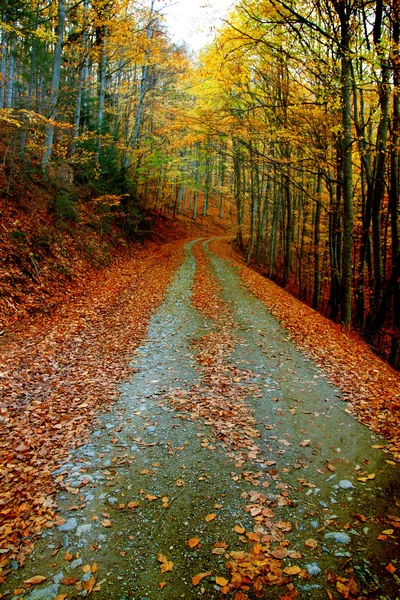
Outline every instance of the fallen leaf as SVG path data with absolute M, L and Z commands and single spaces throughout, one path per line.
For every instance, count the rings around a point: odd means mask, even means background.
M 36 585 L 41 583 L 48 579 L 47 578 L 47 577 L 39 575 L 35 576 L 34 576 L 26 580 L 24 580 L 24 584 L 29 585 Z
M 224 586 L 228 585 L 229 581 L 226 578 L 217 576 L 215 578 L 216 584 L 220 586 L 220 587 L 224 587 Z
M 84 582 L 83 585 L 84 589 L 90 594 L 93 590 L 96 584 L 96 580 L 95 577 L 91 577 L 89 580 Z
M 156 500 L 157 498 L 157 496 L 151 494 L 147 494 L 145 497 L 147 500 L 152 501 Z
M 305 447 L 310 445 L 311 440 L 310 439 L 306 439 L 299 443 L 300 446 Z
M 269 551 L 271 552 L 270 553 L 274 558 L 281 559 L 285 558 L 288 554 L 288 552 L 286 548 L 282 546 L 278 546 Z
M 62 594 L 64 593 L 57 595 L 54 600 L 65 600 L 67 598 L 67 594 Z
M 197 538 L 190 538 L 187 543 L 190 548 L 195 548 L 199 543 L 201 541 Z
M 103 521 L 101 521 L 101 525 L 106 528 L 110 528 L 112 527 L 112 523 L 111 520 L 107 519 L 103 519 Z
M 364 515 L 360 514 L 359 515 L 358 513 L 353 515 L 354 517 L 355 518 L 362 522 L 366 522 L 367 519 L 366 518 Z
M 183 480 L 179 480 L 179 478 L 176 482 L 176 486 L 178 487 L 182 487 L 185 486 L 185 482 Z
M 160 589 L 163 589 L 167 584 L 167 582 L 165 581 L 161 582 L 158 585 Z
M 299 567 L 296 565 L 292 566 L 290 566 L 285 568 L 283 571 L 285 574 L 290 575 L 296 575 L 300 573 L 301 571 L 300 567 Z
M 91 567 L 88 563 L 86 566 L 85 564 L 82 568 L 83 573 L 87 573 L 91 571 Z
M 161 572 L 164 573 L 171 571 L 173 568 L 174 563 L 173 562 L 168 560 L 166 556 L 161 553 L 159 554 L 158 555 L 157 560 L 161 563 L 160 568 Z
M 311 549 L 313 550 L 318 546 L 318 542 L 315 540 L 311 538 L 307 540 L 306 539 L 305 545 Z
M 215 519 L 217 515 L 214 513 L 210 513 L 212 514 L 208 514 L 205 518 L 205 521 L 208 522 L 209 522 Z
M 242 526 L 238 525 L 237 524 L 234 528 L 234 531 L 239 534 L 244 534 L 246 530 Z
M 396 567 L 394 567 L 392 563 L 389 563 L 385 568 L 389 573 L 393 574 L 397 570 Z
M 203 579 L 211 575 L 211 571 L 206 572 L 200 573 L 192 577 L 192 584 L 195 586 L 199 584 Z
M 94 562 L 91 568 L 91 572 L 94 573 L 98 571 L 98 564 L 95 562 Z
M 71 576 L 70 577 L 66 577 L 61 580 L 61 583 L 64 585 L 73 585 L 78 581 L 77 577 Z

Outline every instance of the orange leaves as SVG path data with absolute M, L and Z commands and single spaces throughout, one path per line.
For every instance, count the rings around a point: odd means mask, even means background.
M 195 548 L 200 542 L 201 541 L 197 538 L 190 538 L 187 543 L 190 548 Z
M 198 585 L 203 579 L 210 576 L 211 575 L 211 571 L 206 571 L 208 572 L 198 573 L 197 575 L 193 576 L 191 581 L 194 586 Z
M 24 579 L 24 584 L 30 586 L 37 585 L 47 580 L 47 577 L 39 575 L 37 575 L 25 580 Z
M 292 575 L 298 575 L 301 571 L 300 567 L 299 567 L 296 565 L 292 566 L 289 566 L 283 569 L 283 571 L 285 574 Z
M 205 521 L 208 522 L 209 522 L 215 519 L 217 515 L 215 514 L 217 513 L 211 513 L 207 515 L 206 514 Z
M 396 572 L 396 567 L 394 567 L 392 563 L 389 563 L 385 568 L 388 572 L 392 574 Z
M 106 528 L 110 528 L 112 527 L 112 523 L 110 519 L 106 518 L 101 521 L 101 525 Z
M 168 560 L 166 556 L 161 553 L 159 553 L 157 559 L 159 563 L 160 561 L 160 569 L 162 573 L 170 572 L 173 568 L 174 564 L 173 562 Z
M 69 586 L 69 585 L 73 585 L 78 581 L 77 577 L 73 576 L 69 576 L 71 577 L 66 577 L 61 580 L 61 584 Z
M 306 539 L 305 545 L 312 550 L 313 550 L 318 547 L 318 542 L 315 540 L 311 538 L 307 540 Z
M 76 439 L 86 440 L 97 406 L 108 406 L 116 397 L 118 384 L 129 372 L 132 353 L 145 332 L 149 316 L 160 301 L 175 269 L 182 259 L 183 241 L 172 245 L 137 247 L 133 258 L 128 251 L 120 253 L 120 260 L 106 271 L 95 270 L 68 282 L 52 282 L 50 295 L 45 279 L 40 294 L 41 301 L 46 297 L 57 303 L 66 296 L 65 289 L 73 293 L 73 298 L 56 308 L 54 313 L 24 327 L 21 319 L 18 331 L 2 349 L 3 375 L 0 379 L 0 396 L 5 399 L 2 416 L 8 429 L 7 446 L 1 449 L 0 462 L 13 467 L 4 469 L 0 485 L 0 497 L 10 499 L 7 508 L 11 511 L 2 515 L 4 527 L 0 534 L 0 546 L 9 548 L 9 552 L 0 555 L 0 568 L 10 560 L 23 561 L 23 556 L 32 550 L 31 544 L 21 544 L 20 540 L 40 531 L 44 526 L 59 523 L 55 514 L 55 507 L 48 503 L 57 486 L 63 485 L 63 475 L 52 478 L 51 472 L 61 465 Z M 81 489 L 68 487 L 65 491 L 78 496 Z M 32 400 L 22 403 L 16 401 L 21 395 Z M 35 397 L 31 397 L 31 389 L 36 389 Z M 43 468 L 37 469 L 39 461 Z
M 146 494 L 145 498 L 149 501 L 152 502 L 152 501 L 157 500 L 158 497 L 154 495 L 150 494 Z
M 239 534 L 244 534 L 246 530 L 241 525 L 237 525 L 234 527 L 234 531 Z

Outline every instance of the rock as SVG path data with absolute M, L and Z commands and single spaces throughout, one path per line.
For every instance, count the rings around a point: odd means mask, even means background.
M 53 581 L 55 584 L 59 584 L 64 577 L 64 573 L 61 571 L 53 577 Z
M 154 426 L 148 426 L 146 429 L 147 434 L 151 435 L 155 433 L 156 429 L 156 427 Z
M 77 526 L 77 519 L 75 518 L 70 518 L 63 524 L 58 527 L 59 531 L 62 532 L 70 532 L 74 530 Z
M 316 576 L 320 574 L 321 573 L 321 569 L 316 562 L 314 562 L 306 565 L 307 571 L 311 576 Z
M 345 489 L 349 489 L 354 488 L 354 486 L 352 482 L 348 480 L 345 479 L 340 481 L 339 482 L 338 484 L 340 488 Z
M 85 456 L 90 457 L 95 457 L 96 455 L 95 450 L 91 447 L 88 446 L 88 447 L 82 450 L 82 454 Z
M 92 524 L 88 523 L 89 524 L 83 524 L 79 525 L 76 531 L 76 535 L 79 536 L 81 536 L 87 533 L 89 533 L 92 527 Z
M 59 584 L 56 583 L 49 585 L 44 588 L 40 589 L 33 589 L 28 595 L 24 595 L 25 600 L 48 600 L 57 596 L 59 588 Z
M 118 503 L 118 499 L 112 496 L 109 496 L 107 500 L 108 504 L 113 505 L 117 504 Z
M 76 559 L 69 564 L 69 568 L 72 570 L 82 565 L 83 561 L 83 560 L 81 557 Z
M 324 535 L 324 539 L 328 540 L 332 540 L 336 543 L 343 544 L 348 544 L 352 541 L 351 540 L 350 536 L 345 533 L 339 532 L 330 532 Z

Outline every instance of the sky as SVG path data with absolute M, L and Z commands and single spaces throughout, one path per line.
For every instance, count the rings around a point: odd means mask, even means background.
M 165 7 L 162 11 L 165 17 L 168 28 L 173 41 L 178 42 L 185 41 L 195 52 L 213 40 L 213 29 L 217 28 L 222 24 L 221 19 L 225 17 L 227 13 L 234 3 L 234 0 L 166 0 Z

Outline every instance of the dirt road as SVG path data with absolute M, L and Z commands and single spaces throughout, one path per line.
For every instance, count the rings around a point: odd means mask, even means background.
M 122 386 L 119 402 L 100 416 L 87 444 L 72 452 L 69 461 L 54 474 L 62 488 L 56 499 L 61 517 L 56 528 L 45 530 L 27 564 L 9 576 L 0 590 L 6 598 L 32 600 L 88 597 L 121 600 L 248 598 L 400 598 L 399 560 L 400 491 L 399 470 L 378 447 L 385 443 L 347 413 L 339 393 L 310 359 L 296 350 L 285 331 L 260 302 L 245 289 L 233 268 L 209 251 L 205 242 L 188 245 L 184 264 L 178 270 L 164 302 L 152 318 L 146 340 L 133 357 L 136 375 Z M 194 249 L 202 277 L 194 280 L 196 265 Z

